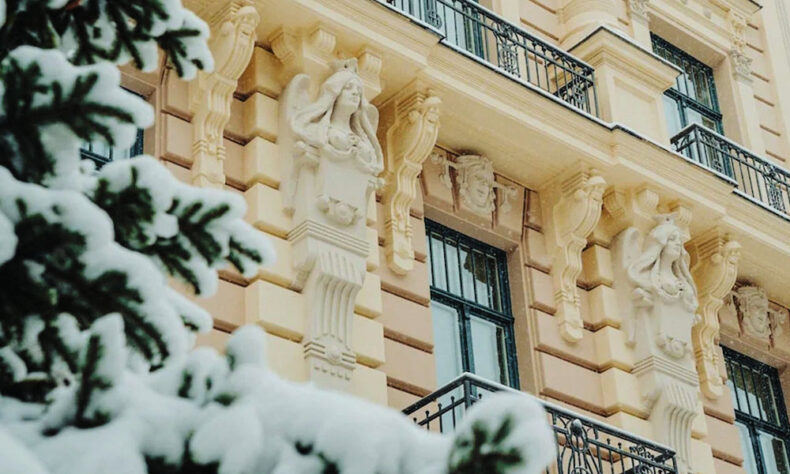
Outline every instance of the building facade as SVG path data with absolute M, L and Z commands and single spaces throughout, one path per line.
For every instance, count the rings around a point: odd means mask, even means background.
M 279 260 L 250 281 L 225 271 L 217 295 L 201 302 L 215 317 L 215 330 L 198 342 L 222 347 L 230 331 L 242 324 L 260 324 L 270 333 L 269 358 L 274 369 L 287 378 L 347 392 L 409 413 L 432 429 L 450 429 L 458 405 L 491 390 L 517 389 L 546 400 L 558 437 L 558 462 L 550 472 L 756 474 L 790 473 L 790 431 L 786 407 L 790 393 L 790 144 L 790 17 L 788 0 L 525 0 L 194 0 L 185 3 L 210 24 L 216 69 L 187 85 L 165 66 L 150 74 L 124 72 L 124 86 L 144 97 L 157 108 L 157 125 L 140 136 L 139 148 L 159 158 L 183 181 L 239 192 L 249 204 L 249 221 L 273 241 Z M 108 157 L 109 150 L 89 149 L 85 153 Z

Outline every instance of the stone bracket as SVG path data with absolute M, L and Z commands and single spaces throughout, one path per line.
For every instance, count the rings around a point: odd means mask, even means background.
M 190 82 L 190 110 L 193 115 L 193 164 L 191 170 L 191 182 L 196 185 L 221 188 L 225 184 L 224 163 L 226 153 L 223 141 L 225 128 L 230 118 L 233 96 L 239 78 L 250 61 L 256 39 L 255 31 L 260 19 L 252 0 L 232 0 L 208 20 L 211 30 L 210 48 L 215 59 L 215 71 L 208 73 L 199 70 L 197 80 Z
M 435 145 L 439 129 L 439 108 L 442 100 L 429 90 L 420 90 L 399 95 L 383 107 L 383 114 L 391 114 L 395 118 L 386 133 L 386 183 L 382 195 L 385 217 L 385 253 L 390 270 L 403 276 L 413 268 L 414 252 L 412 245 L 412 228 L 410 220 L 410 209 L 419 192 L 418 179 L 423 163 L 430 155 Z
M 293 247 L 293 254 L 300 257 L 293 262 L 297 275 L 297 281 L 294 286 L 305 295 L 307 316 L 304 340 L 304 355 L 308 362 L 311 379 L 326 387 L 342 389 L 350 379 L 356 364 L 356 356 L 351 347 L 352 335 L 353 311 L 357 296 L 362 287 L 365 276 L 365 261 L 368 251 L 368 243 L 319 222 L 307 220 L 292 230 L 287 237 Z
M 583 323 L 580 310 L 580 301 L 576 283 L 582 269 L 582 252 L 587 242 L 587 237 L 597 225 L 601 214 L 602 198 L 607 183 L 596 171 L 580 166 L 571 170 L 552 185 L 547 186 L 541 194 L 548 212 L 543 214 L 551 217 L 546 234 L 548 243 L 553 253 L 552 275 L 554 283 L 557 311 L 556 316 L 562 337 L 569 342 L 578 342 L 583 336 Z
M 731 240 L 719 229 L 714 228 L 692 240 L 689 244 L 693 261 L 691 272 L 697 286 L 699 305 L 697 312 L 699 319 L 692 329 L 692 343 L 701 390 L 708 398 L 715 399 L 721 396 L 723 392 L 724 374 L 720 373 L 722 366 L 717 348 L 719 343 L 719 329 L 718 312 L 736 281 L 741 246 L 738 242 Z

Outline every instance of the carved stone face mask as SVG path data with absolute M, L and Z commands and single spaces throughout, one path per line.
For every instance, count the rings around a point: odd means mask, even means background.
M 470 197 L 474 204 L 480 207 L 488 206 L 491 192 L 491 184 L 493 181 L 493 173 L 490 177 L 486 175 L 486 170 L 482 167 L 474 168 L 469 170 L 470 175 L 468 181 Z

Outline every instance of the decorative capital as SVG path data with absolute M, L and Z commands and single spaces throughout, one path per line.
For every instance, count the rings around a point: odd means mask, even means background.
M 396 273 L 403 275 L 413 268 L 414 252 L 412 246 L 412 228 L 410 220 L 410 209 L 419 192 L 417 179 L 422 169 L 422 165 L 434 148 L 438 134 L 441 100 L 430 89 L 411 93 L 398 98 L 392 103 L 394 120 L 386 133 L 386 154 L 387 174 L 383 198 L 385 213 L 385 251 L 389 267 Z
M 276 29 L 268 38 L 274 54 L 280 61 L 282 68 L 279 75 L 280 81 L 284 84 L 289 83 L 294 76 L 300 73 L 305 73 L 315 81 L 323 79 L 326 74 L 330 72 L 330 65 L 335 58 L 335 53 L 337 40 L 335 34 L 322 24 L 318 24 L 311 30 L 307 32 L 298 32 L 285 28 Z
M 702 392 L 710 399 L 717 399 L 723 392 L 724 375 L 720 370 L 721 366 L 717 349 L 719 342 L 719 329 L 718 312 L 736 280 L 741 251 L 741 245 L 715 228 L 690 241 L 689 245 L 694 262 L 691 272 L 698 290 L 698 320 L 692 329 L 692 343 Z
M 628 0 L 628 5 L 629 11 L 631 18 L 641 21 L 644 23 L 649 23 L 649 15 L 648 8 L 649 0 Z
M 214 72 L 207 73 L 200 71 L 196 80 L 190 83 L 190 108 L 193 113 L 193 164 L 191 170 L 193 184 L 214 187 L 222 187 L 225 181 L 224 170 L 225 147 L 223 143 L 224 129 L 230 118 L 230 109 L 238 79 L 245 69 L 250 60 L 256 40 L 255 31 L 260 19 L 252 0 L 233 0 L 218 11 L 209 19 L 212 34 L 209 43 L 215 62 Z
M 576 283 L 582 268 L 581 254 L 587 242 L 587 237 L 593 230 L 599 221 L 606 182 L 596 171 L 581 168 L 571 172 L 560 181 L 558 189 L 551 198 L 551 226 L 553 230 L 550 234 L 551 245 L 554 251 L 552 272 L 555 288 L 555 296 L 560 333 L 564 339 L 570 342 L 578 342 L 583 336 L 583 323 L 580 311 L 580 303 Z M 551 190 L 545 194 L 552 195 Z
M 656 191 L 646 186 L 641 186 L 634 189 L 628 190 L 613 188 L 607 191 L 603 197 L 603 204 L 602 227 L 609 238 L 613 237 L 625 229 L 632 226 L 645 233 L 655 224 L 653 218 L 657 211 L 659 196 Z
M 730 56 L 732 63 L 735 77 L 742 80 L 751 81 L 751 71 L 752 59 L 747 56 L 745 51 L 746 47 L 746 32 L 748 25 L 748 21 L 747 17 L 731 9 L 727 15 L 729 29 L 730 45 Z

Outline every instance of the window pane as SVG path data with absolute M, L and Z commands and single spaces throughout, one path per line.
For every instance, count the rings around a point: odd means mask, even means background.
M 487 258 L 489 281 L 491 287 L 492 301 L 492 309 L 499 311 L 503 311 L 502 300 L 500 292 L 501 290 L 499 278 L 500 279 L 499 269 L 495 258 L 489 255 Z
M 459 314 L 455 308 L 432 300 L 431 307 L 434 335 L 434 352 L 437 374 L 437 384 L 443 385 L 459 375 L 463 372 L 463 368 L 461 356 L 461 340 L 459 330 Z
M 761 388 L 762 388 L 760 395 L 763 408 L 764 418 L 765 420 L 777 425 L 779 424 L 776 401 L 781 398 L 782 394 L 778 394 L 774 392 L 775 388 L 769 377 L 764 374 L 760 374 L 760 380 L 762 380 Z
M 663 98 L 665 112 L 667 119 L 669 136 L 675 136 L 682 128 L 682 121 L 678 103 L 673 99 L 665 95 Z
M 460 260 L 463 264 L 460 266 L 461 276 L 461 281 L 463 292 L 463 297 L 471 301 L 476 301 L 475 285 L 476 285 L 472 272 L 473 266 L 472 254 L 468 246 L 461 244 L 460 247 Z
M 445 238 L 445 257 L 447 261 L 448 281 L 448 291 L 453 294 L 458 295 L 462 294 L 460 279 L 459 252 L 458 251 L 457 242 L 450 238 Z
M 488 320 L 472 316 L 470 322 L 475 374 L 490 380 L 496 381 L 504 384 L 508 384 L 504 329 Z
M 766 471 L 773 474 L 790 474 L 790 469 L 786 452 L 786 446 L 784 441 L 762 431 L 759 436 L 761 449 Z
M 439 289 L 446 290 L 447 288 L 447 281 L 445 255 L 443 242 L 440 236 L 433 234 L 431 236 L 430 254 L 432 275 L 432 285 Z
M 748 428 L 741 423 L 736 421 L 735 425 L 738 430 L 740 438 L 742 451 L 744 456 L 744 461 L 743 466 L 746 474 L 760 474 L 757 467 Z
M 477 294 L 476 299 L 477 303 L 483 306 L 491 307 L 489 286 L 485 255 L 481 252 L 475 250 L 472 254 L 472 259 L 474 271 L 474 276 L 476 283 L 476 290 Z

